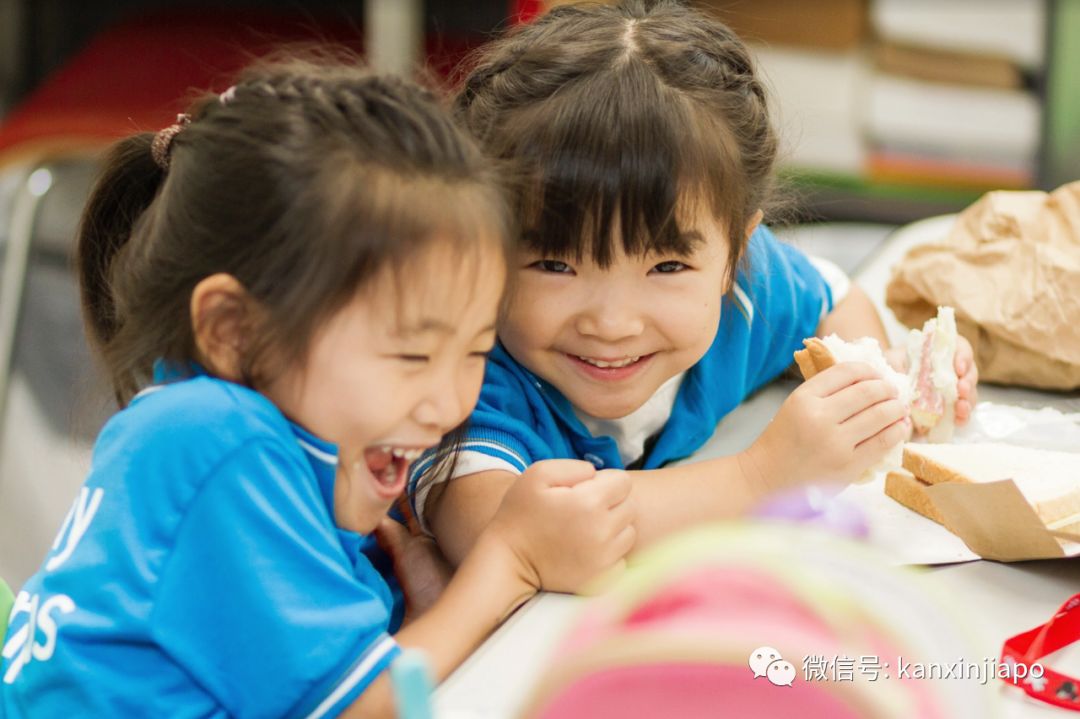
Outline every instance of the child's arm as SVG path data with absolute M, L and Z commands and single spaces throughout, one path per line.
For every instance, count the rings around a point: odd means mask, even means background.
M 496 512 L 503 497 L 519 476 L 507 471 L 492 470 L 459 477 L 441 484 L 433 490 L 427 501 L 427 513 L 426 518 L 440 548 L 452 564 L 459 565 Z
M 692 524 L 743 515 L 768 494 L 801 484 L 850 482 L 875 463 L 910 431 L 904 406 L 896 398 L 896 389 L 863 363 L 842 363 L 830 368 L 804 383 L 788 397 L 768 427 L 751 447 L 739 454 L 672 467 L 630 472 L 633 499 L 638 508 L 636 549 Z M 483 472 L 449 481 L 443 494 L 429 508 L 428 520 L 441 546 L 452 561 L 463 554 L 477 538 L 503 495 L 518 479 L 508 472 Z M 550 547 L 540 546 L 535 551 L 547 553 Z M 547 463 L 541 462 L 530 467 L 527 473 Z
M 534 584 L 521 573 L 520 563 L 506 544 L 489 532 L 485 532 L 432 608 L 398 632 L 396 639 L 400 646 L 422 649 L 431 662 L 436 681 L 441 681 L 515 608 L 529 598 L 536 590 Z M 343 714 L 347 717 L 393 717 L 392 687 L 388 675 L 384 672 Z
M 874 337 L 884 349 L 890 346 L 884 325 L 873 303 L 863 290 L 853 283 L 847 294 L 819 324 L 815 335 L 822 337 L 835 333 L 842 339 L 850 341 L 863 337 Z
M 431 608 L 395 635 L 399 645 L 424 650 L 439 681 L 449 674 L 508 614 L 539 589 L 576 590 L 603 571 L 618 565 L 635 542 L 633 505 L 628 474 L 621 471 L 598 472 L 588 463 L 570 460 L 557 460 L 546 463 L 546 470 L 520 479 L 506 492 L 447 587 Z M 387 716 L 392 708 L 389 679 L 381 676 L 351 707 L 347 716 Z M 410 570 L 395 561 L 397 572 Z

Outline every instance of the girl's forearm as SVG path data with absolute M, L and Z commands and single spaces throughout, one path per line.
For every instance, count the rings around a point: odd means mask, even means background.
M 446 558 L 455 566 L 460 565 L 465 559 L 498 509 L 508 489 L 517 478 L 514 474 L 503 471 L 488 471 L 460 477 L 440 485 L 438 494 L 432 489 L 432 497 L 428 499 L 425 518 Z
M 767 491 L 771 471 L 765 458 L 752 448 L 738 454 L 672 467 L 632 472 L 634 500 L 638 508 L 636 551 L 676 531 L 696 524 L 743 516 L 758 503 Z
M 437 680 L 443 679 L 513 611 L 537 591 L 521 572 L 521 564 L 508 545 L 489 532 L 484 532 L 457 570 L 452 580 L 434 606 L 395 636 L 400 646 L 422 649 L 427 653 Z
M 879 314 L 871 299 L 861 288 L 853 284 L 848 293 L 821 322 L 816 331 L 817 337 L 835 333 L 843 339 L 849 341 L 864 337 L 872 337 L 878 340 L 884 349 L 890 346 L 886 330 Z
M 514 610 L 534 594 L 536 590 L 520 573 L 520 564 L 507 544 L 488 532 L 481 535 L 445 590 L 430 610 L 399 631 L 395 638 L 400 647 L 423 650 L 428 659 L 436 681 L 441 681 L 454 669 Z M 384 672 L 349 708 L 345 716 L 352 718 L 393 716 L 392 692 L 389 678 Z

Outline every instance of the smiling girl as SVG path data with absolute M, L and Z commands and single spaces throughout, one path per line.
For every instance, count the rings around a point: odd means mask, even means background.
M 837 269 L 778 241 L 761 220 L 770 195 L 777 139 L 770 123 L 768 98 L 747 48 L 724 24 L 679 2 L 626 2 L 561 7 L 495 41 L 481 53 L 461 87 L 454 107 L 490 155 L 518 165 L 523 180 L 513 203 L 523 226 L 524 245 L 476 411 L 458 464 L 449 474 L 420 461 L 409 486 L 415 511 L 451 557 L 462 557 L 506 491 L 554 458 L 573 458 L 600 468 L 632 468 L 639 545 L 696 522 L 739 516 L 772 492 L 810 483 L 842 483 L 858 476 L 911 431 L 906 412 L 893 387 L 867 365 L 842 362 L 793 391 L 763 434 L 745 452 L 680 466 L 667 465 L 690 456 L 712 436 L 718 422 L 755 391 L 788 369 L 805 336 L 886 337 L 870 300 Z M 964 422 L 974 402 L 976 374 L 970 346 L 963 342 L 957 353 L 958 386 L 957 421 Z
M 400 80 L 370 76 L 352 66 L 295 62 L 256 68 L 223 95 L 206 97 L 172 127 L 122 140 L 109 157 L 83 216 L 77 243 L 87 331 L 106 363 L 122 410 L 105 427 L 95 445 L 91 471 L 41 568 L 17 596 L 0 664 L 0 713 L 6 717 L 135 716 L 284 716 L 387 715 L 391 706 L 388 680 L 379 676 L 404 645 L 425 649 L 441 678 L 511 610 L 543 584 L 574 588 L 618 561 L 635 540 L 625 473 L 535 479 L 510 494 L 435 604 L 410 594 L 412 574 L 429 572 L 432 558 L 404 545 L 384 516 L 404 487 L 408 462 L 463 422 L 477 399 L 506 273 L 508 224 L 499 186 L 479 152 L 427 92 Z M 411 612 L 393 637 L 391 591 L 368 557 L 377 531 L 392 550 Z M 557 560 L 537 555 L 536 546 L 553 546 Z M 569 518 L 575 525 L 553 534 L 549 528 Z

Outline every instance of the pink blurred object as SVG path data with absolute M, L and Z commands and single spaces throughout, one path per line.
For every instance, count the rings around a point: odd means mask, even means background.
M 896 674 L 894 661 L 974 657 L 960 622 L 939 604 L 917 574 L 886 565 L 873 551 L 848 540 L 795 523 L 757 523 L 710 526 L 688 531 L 638 556 L 614 588 L 589 602 L 583 615 L 575 622 L 520 715 L 536 719 L 589 719 L 608 716 L 628 719 L 729 717 L 824 719 L 944 719 L 970 708 L 972 716 L 989 716 L 992 697 L 984 686 L 924 681 Z M 849 664 L 847 679 L 834 675 L 843 656 Z M 873 658 L 879 658 L 877 676 L 860 669 Z

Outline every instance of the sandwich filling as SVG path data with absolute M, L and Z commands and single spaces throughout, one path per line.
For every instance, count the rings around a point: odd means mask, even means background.
M 953 427 L 952 417 L 957 395 L 957 378 L 954 363 L 957 336 L 954 310 L 950 307 L 939 307 L 937 317 L 927 321 L 922 330 L 914 330 L 910 333 L 907 344 L 910 373 L 913 391 L 911 407 L 911 419 L 916 430 L 923 433 L 932 432 L 931 441 L 947 441 L 951 439 Z

